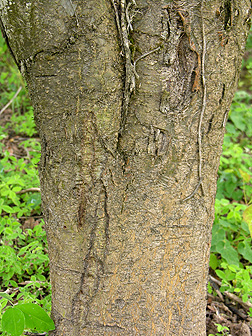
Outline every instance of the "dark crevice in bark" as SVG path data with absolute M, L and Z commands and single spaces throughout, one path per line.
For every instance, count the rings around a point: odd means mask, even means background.
M 212 115 L 208 123 L 208 129 L 206 134 L 207 134 L 211 131 L 212 127 L 213 119 L 214 119 L 214 115 Z
M 95 120 L 92 120 L 92 124 L 94 128 L 95 134 L 96 135 L 101 146 L 104 150 L 114 158 L 115 158 L 115 154 L 111 148 L 109 148 L 109 146 L 100 134 L 99 130 L 98 129 L 97 124 L 96 117 L 94 113 L 92 113 L 93 119 Z
M 164 11 L 164 15 L 162 17 L 162 30 L 163 32 L 167 32 L 166 40 L 168 40 L 171 34 L 171 24 L 172 26 L 171 19 L 170 10 L 168 6 L 164 6 L 166 7 L 163 7 Z
M 134 2 L 128 4 L 127 1 L 118 1 L 110 0 L 114 11 L 116 25 L 120 43 L 122 49 L 124 60 L 124 66 L 122 79 L 123 85 L 123 89 L 121 110 L 120 127 L 118 132 L 117 143 L 117 153 L 121 155 L 125 165 L 127 160 L 127 159 L 122 151 L 120 144 L 125 128 L 127 121 L 129 107 L 131 95 L 133 94 L 135 87 L 135 77 L 133 61 L 132 56 L 132 50 L 130 46 L 133 40 L 133 38 L 129 36 L 128 28 L 127 26 L 129 22 L 127 18 L 127 11 Z M 127 4 L 127 9 L 125 7 Z
M 231 4 L 231 0 L 225 0 L 224 7 L 224 11 L 225 15 L 224 20 L 224 29 L 227 30 L 230 25 L 231 27 L 232 21 L 232 13 Z
M 110 221 L 108 209 L 108 195 L 106 187 L 104 183 L 105 182 L 102 182 L 104 193 L 104 204 L 105 222 L 105 231 L 104 229 L 105 237 L 106 241 L 105 242 L 104 255 L 104 259 L 105 261 L 107 250 L 108 250 L 109 240 L 109 225 Z
M 86 216 L 86 199 L 85 194 L 82 189 L 81 191 L 80 200 L 80 202 L 78 210 L 78 226 L 79 228 L 84 226 L 84 224 Z
M 33 76 L 36 78 L 46 78 L 57 77 L 57 75 L 55 74 L 51 74 L 53 75 L 39 75 Z
M 221 104 L 223 100 L 225 95 L 225 91 L 226 87 L 225 83 L 223 83 L 222 91 L 222 95 L 219 101 L 219 104 Z
M 109 216 L 107 202 L 108 196 L 106 187 L 101 179 L 95 182 L 100 184 L 99 190 L 99 195 L 96 206 L 94 217 L 89 217 L 89 226 L 92 222 L 93 226 L 90 235 L 88 252 L 84 258 L 83 271 L 81 277 L 79 290 L 72 303 L 72 315 L 75 323 L 78 325 L 79 331 L 87 326 L 87 320 L 91 305 L 100 287 L 101 279 L 105 272 L 104 265 L 107 253 L 109 238 Z M 99 217 L 98 213 L 101 203 L 103 209 L 105 218 Z M 102 250 L 102 253 L 96 249 L 95 244 L 97 243 Z M 94 184 L 92 189 L 96 189 Z M 104 239 L 104 243 L 99 241 Z M 104 226 L 102 223 L 104 218 Z

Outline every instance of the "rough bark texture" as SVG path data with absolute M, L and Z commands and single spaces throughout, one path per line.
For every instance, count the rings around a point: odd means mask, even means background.
M 43 205 L 49 248 L 53 302 L 52 313 L 57 329 L 50 335 L 59 336 L 122 336 L 205 335 L 205 302 L 211 227 L 213 219 L 217 172 L 226 118 L 236 86 L 249 25 L 251 3 L 247 0 L 192 0 L 188 1 L 150 0 L 125 1 L 95 0 L 36 0 L 30 1 L 0 0 L 2 29 L 18 65 L 25 76 L 35 110 L 35 117 L 42 141 L 42 152 L 40 171 Z

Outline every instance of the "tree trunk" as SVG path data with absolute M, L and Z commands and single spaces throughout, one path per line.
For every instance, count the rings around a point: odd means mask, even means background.
M 227 116 L 236 85 L 249 26 L 251 2 L 247 0 L 192 0 L 188 1 L 152 0 L 68 0 L 34 1 L 0 0 L 2 30 L 14 57 L 26 80 L 35 111 L 35 117 L 42 143 L 40 173 L 43 205 L 49 249 L 52 290 L 52 313 L 56 326 L 53 336 L 119 336 L 205 335 L 206 288 L 218 165 Z

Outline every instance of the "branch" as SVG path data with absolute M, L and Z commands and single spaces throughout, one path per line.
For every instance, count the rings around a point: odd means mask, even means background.
M 16 194 L 21 194 L 29 192 L 40 192 L 41 191 L 40 188 L 27 188 L 29 189 L 24 189 L 16 192 Z
M 20 86 L 15 94 L 11 100 L 1 109 L 0 114 L 1 115 L 11 104 L 18 95 L 22 88 L 22 86 Z

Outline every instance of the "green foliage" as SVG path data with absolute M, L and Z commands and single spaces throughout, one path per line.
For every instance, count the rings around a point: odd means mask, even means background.
M 31 193 L 19 193 L 23 189 L 27 189 L 35 187 L 39 187 L 39 180 L 37 172 L 37 167 L 36 165 L 39 159 L 39 151 L 40 147 L 39 143 L 31 143 L 30 147 L 28 147 L 28 141 L 22 143 L 25 148 L 29 150 L 29 158 L 25 159 L 24 158 L 18 159 L 6 151 L 2 153 L 2 158 L 0 161 L 0 214 L 3 212 L 10 214 L 17 213 L 18 218 L 25 215 L 28 216 L 32 214 L 40 214 L 40 204 L 41 202 L 39 194 Z M 37 147 L 37 151 L 33 149 Z
M 13 336 L 19 336 L 23 333 L 25 325 L 25 320 L 24 315 L 20 309 L 13 307 L 11 307 L 7 310 L 6 310 L 2 317 L 2 330 L 5 331 Z
M 229 335 L 229 328 L 225 326 L 223 326 L 220 324 L 215 323 L 215 324 L 217 328 L 218 333 L 214 334 L 216 335 L 210 334 L 207 336 L 225 336 Z
M 6 332 L 12 336 L 20 336 L 24 331 L 26 329 L 37 332 L 54 330 L 55 328 L 54 323 L 45 311 L 39 306 L 35 304 L 31 303 L 21 304 L 20 303 L 8 308 L 5 311 L 2 316 L 2 328 L 3 332 Z M 0 296 L 8 300 L 12 304 L 12 298 L 4 293 L 0 292 Z
M 251 279 L 252 273 L 252 266 L 246 266 L 245 269 L 241 267 L 227 264 L 226 262 L 222 262 L 220 266 L 223 270 L 216 270 L 217 275 L 222 281 L 222 285 L 220 290 L 224 292 L 225 291 L 234 292 L 239 295 L 240 295 L 243 301 L 247 302 L 252 292 L 252 283 Z
M 10 124 L 15 133 L 26 135 L 30 137 L 32 137 L 35 133 L 36 135 L 36 128 L 34 120 L 33 109 L 30 105 L 26 110 L 25 115 L 19 114 L 21 113 L 16 113 L 11 116 L 11 122 Z
M 39 191 L 39 181 L 37 169 L 37 165 L 40 159 L 40 143 L 37 134 L 33 117 L 33 111 L 21 77 L 12 61 L 8 55 L 6 45 L 0 36 L 0 109 L 10 101 L 21 86 L 23 88 L 7 109 L 1 114 L 0 125 L 0 280 L 0 335 L 21 335 L 25 329 L 36 331 L 47 331 L 54 328 L 48 314 L 51 309 L 51 292 L 49 278 L 49 261 L 47 251 L 47 244 L 43 221 L 41 217 L 41 199 Z
M 245 58 L 244 67 L 248 70 L 247 74 L 240 83 L 240 90 L 236 92 L 231 108 L 229 118 L 226 127 L 226 133 L 224 139 L 223 150 L 223 154 L 220 161 L 219 174 L 215 207 L 215 218 L 212 231 L 212 242 L 210 260 L 210 266 L 222 283 L 220 290 L 232 292 L 241 297 L 244 302 L 251 301 L 252 291 L 252 215 L 252 169 L 252 109 L 251 105 L 252 99 L 252 57 Z M 248 55 L 252 54 L 252 34 L 248 41 Z
M 244 220 L 248 225 L 251 237 L 252 237 L 252 205 L 248 206 L 244 211 L 243 214 L 243 218 Z

